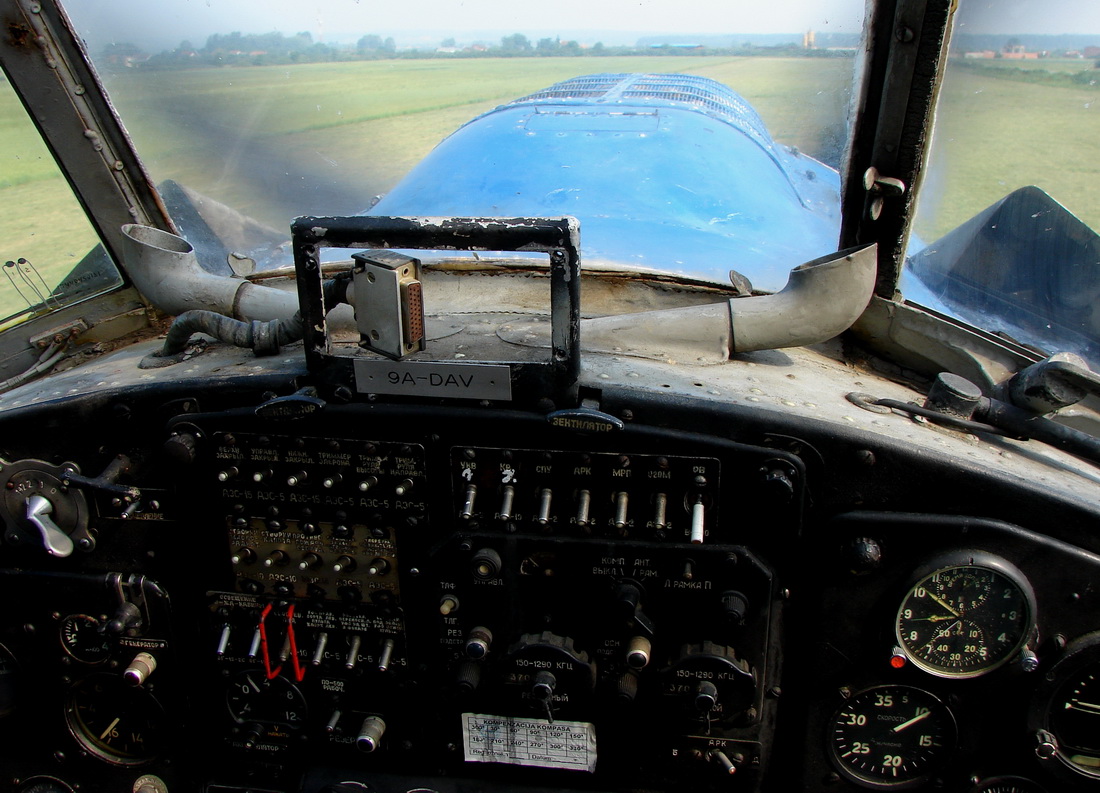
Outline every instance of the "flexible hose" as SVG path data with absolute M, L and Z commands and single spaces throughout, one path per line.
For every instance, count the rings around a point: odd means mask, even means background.
M 304 322 L 300 311 L 288 318 L 275 319 L 265 322 L 254 320 L 249 322 L 237 320 L 212 311 L 202 310 L 189 310 L 176 317 L 169 329 L 163 347 L 153 356 L 164 358 L 174 356 L 184 351 L 194 333 L 202 333 L 212 336 L 218 340 L 239 347 L 253 349 L 256 355 L 271 355 L 279 352 L 280 347 L 301 340 L 304 336 Z M 347 288 L 350 281 L 346 278 L 333 278 L 323 284 L 324 303 L 329 312 L 338 304 L 347 302 Z

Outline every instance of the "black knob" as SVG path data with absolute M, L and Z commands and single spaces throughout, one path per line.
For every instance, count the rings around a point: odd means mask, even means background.
M 696 709 L 702 712 L 709 712 L 717 705 L 718 699 L 718 690 L 714 683 L 705 680 L 698 683 L 695 694 L 694 701 Z
M 477 690 L 480 683 L 481 671 L 481 665 L 474 661 L 464 661 L 459 666 L 456 675 L 456 685 L 460 694 L 470 694 Z
M 789 503 L 793 498 L 795 489 L 790 477 L 787 472 L 780 468 L 775 468 L 767 471 L 764 476 L 764 485 L 767 492 L 771 497 L 783 503 Z
M 182 433 L 174 433 L 164 442 L 164 449 L 169 458 L 178 463 L 189 464 L 195 462 L 197 455 L 197 438 L 191 433 L 184 432 Z
M 535 674 L 531 689 L 531 693 L 532 697 L 541 702 L 550 702 L 557 684 L 557 680 L 551 672 L 544 670 L 540 670 Z
M 844 554 L 847 565 L 851 572 L 858 575 L 866 574 L 878 568 L 882 560 L 882 550 L 878 541 L 872 538 L 860 537 L 850 541 L 844 548 Z
M 748 603 L 746 597 L 740 592 L 731 590 L 724 592 L 721 596 L 721 606 L 727 621 L 730 626 L 739 626 L 743 625 L 748 611 Z
M 641 590 L 636 585 L 629 583 L 621 583 L 616 587 L 615 594 L 616 607 L 624 619 L 633 620 L 637 612 L 642 596 Z
M 481 580 L 489 580 L 494 578 L 499 574 L 502 564 L 501 558 L 498 552 L 491 548 L 482 548 L 475 553 L 471 560 L 471 569 L 474 576 Z
M 638 688 L 638 679 L 635 674 L 625 673 L 618 680 L 616 684 L 616 698 L 619 703 L 625 705 L 633 703 L 636 697 Z

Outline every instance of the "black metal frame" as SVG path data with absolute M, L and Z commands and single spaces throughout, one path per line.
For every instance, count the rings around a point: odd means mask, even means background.
M 305 216 L 296 219 L 291 226 L 297 287 L 303 323 L 306 360 L 310 373 L 324 381 L 347 384 L 353 379 L 352 358 L 333 354 L 328 334 L 322 288 L 320 249 L 325 248 L 515 251 L 547 253 L 550 261 L 552 340 L 549 363 L 492 362 L 509 364 L 514 387 L 554 400 L 559 406 L 576 402 L 580 369 L 579 321 L 580 317 L 580 253 L 579 222 L 573 218 L 409 218 L 376 216 L 320 217 Z

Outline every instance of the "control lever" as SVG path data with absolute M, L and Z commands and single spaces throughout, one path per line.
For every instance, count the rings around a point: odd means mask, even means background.
M 43 545 L 49 554 L 56 557 L 69 557 L 75 548 L 72 539 L 57 526 L 50 517 L 53 511 L 53 506 L 50 501 L 41 495 L 35 494 L 26 501 L 26 517 L 40 532 Z
M 849 398 L 857 404 L 866 403 L 890 408 L 925 418 L 935 423 L 966 432 L 984 432 L 1008 436 L 1020 440 L 1036 440 L 1096 464 L 1100 464 L 1100 439 L 999 399 L 984 396 L 977 385 L 953 373 L 941 372 L 930 388 L 924 407 L 893 399 L 877 399 L 860 394 L 850 394 Z
M 1014 405 L 1036 415 L 1045 415 L 1081 401 L 1090 394 L 1100 395 L 1100 375 L 1091 371 L 1087 363 L 1082 357 L 1072 353 L 1062 352 L 1055 354 L 1040 362 L 1028 366 L 1015 374 L 999 387 L 998 395 Z

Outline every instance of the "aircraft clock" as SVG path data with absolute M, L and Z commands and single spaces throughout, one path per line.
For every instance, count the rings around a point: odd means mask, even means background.
M 939 556 L 918 573 L 899 607 L 895 621 L 895 639 L 902 655 L 924 672 L 943 678 L 972 678 L 989 673 L 1017 657 L 1034 634 L 1036 605 L 1032 588 L 1023 574 L 1008 562 L 991 554 L 975 551 L 965 551 Z

